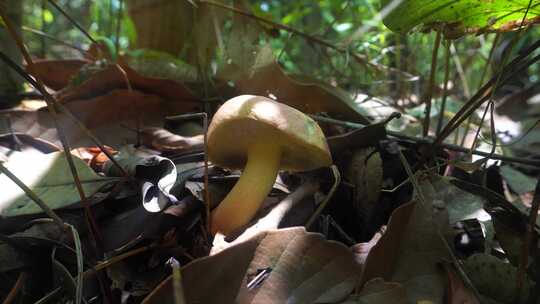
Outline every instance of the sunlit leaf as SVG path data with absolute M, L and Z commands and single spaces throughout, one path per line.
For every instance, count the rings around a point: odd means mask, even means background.
M 429 0 L 382 0 L 383 7 L 390 8 L 398 4 L 383 20 L 384 24 L 393 31 L 405 33 L 419 25 L 423 25 L 431 29 L 438 25 L 442 26 L 447 37 L 458 37 L 468 33 L 472 33 L 488 31 L 510 31 L 519 27 L 529 4 L 529 0 L 492 0 L 488 1 L 468 0 L 439 0 L 435 1 Z M 532 1 L 530 9 L 523 24 L 540 23 L 540 12 L 539 1 Z
M 63 152 L 56 152 L 38 155 L 34 154 L 28 155 L 22 152 L 13 152 L 9 159 L 4 165 L 8 169 L 24 183 L 52 209 L 62 208 L 81 201 L 75 183 Z M 25 195 L 23 191 L 5 175 L 0 175 L 0 183 L 2 187 L 2 195 L 0 201 L 0 215 L 5 216 L 12 216 L 41 213 L 40 207 Z M 75 157 L 73 159 L 85 194 L 89 197 L 94 194 L 101 188 L 115 179 L 101 177 L 96 173 L 82 160 Z

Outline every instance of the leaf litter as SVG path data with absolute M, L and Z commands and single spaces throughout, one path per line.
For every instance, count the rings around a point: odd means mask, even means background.
M 253 45 L 255 25 L 238 16 L 233 21 L 233 35 L 250 47 L 230 47 L 214 78 L 220 101 L 210 105 L 195 86 L 197 70 L 160 52 L 134 53 L 114 64 L 85 60 L 38 60 L 29 72 L 55 91 L 54 96 L 104 143 L 128 175 L 124 176 L 65 113 L 60 113 L 58 123 L 67 136 L 87 202 L 81 202 L 79 190 L 58 147 L 60 140 L 49 112 L 9 110 L 0 113 L 0 162 L 65 221 L 81 232 L 84 261 L 84 299 L 105 301 L 111 291 L 123 293 L 124 303 L 174 303 L 181 283 L 186 303 L 481 303 L 485 302 L 526 303 L 535 287 L 531 264 L 519 291 L 512 283 L 518 281 L 522 256 L 534 257 L 534 251 L 522 252 L 522 237 L 527 229 L 527 208 L 517 208 L 502 191 L 477 181 L 475 173 L 459 172 L 471 185 L 455 183 L 458 177 L 442 176 L 444 170 L 418 170 L 411 176 L 407 170 L 421 163 L 418 143 L 404 142 L 385 131 L 390 119 L 377 122 L 369 119 L 346 91 L 311 77 L 287 73 L 276 60 L 270 48 Z M 242 177 L 238 170 L 227 170 L 211 163 L 205 168 L 206 147 L 204 123 L 179 121 L 180 129 L 167 125 L 169 116 L 206 110 L 209 116 L 228 98 L 245 94 L 267 96 L 302 112 L 367 125 L 363 128 L 339 126 L 320 120 L 337 172 L 344 176 L 337 186 L 329 167 L 302 173 L 280 172 L 254 218 L 234 235 L 211 235 L 210 213 Z M 22 276 L 32 286 L 45 282 L 42 287 L 20 295 L 22 303 L 47 298 L 74 299 L 79 289 L 76 240 L 49 220 L 35 202 L 6 175 L 2 174 L 0 204 L 0 270 L 9 278 Z M 507 192 L 536 196 L 533 178 L 506 164 L 499 167 L 498 183 L 507 185 Z M 202 66 L 208 65 L 219 39 L 199 34 L 190 58 Z M 205 5 L 197 13 L 196 33 L 217 31 L 212 24 L 224 16 Z M 407 30 L 416 25 L 416 20 L 394 19 L 396 29 Z M 82 213 L 84 203 L 88 203 L 96 226 L 86 225 L 89 218 Z M 490 25 L 501 31 L 513 26 L 508 18 Z M 180 265 L 181 279 L 175 277 L 172 265 Z M 406 154 L 408 166 L 397 155 Z M 458 27 L 460 34 L 472 29 Z

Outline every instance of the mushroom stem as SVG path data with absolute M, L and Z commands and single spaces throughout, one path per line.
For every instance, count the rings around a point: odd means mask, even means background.
M 215 234 L 218 232 L 227 235 L 233 232 L 249 222 L 254 216 L 272 188 L 276 179 L 279 169 L 281 154 L 281 150 L 278 144 L 270 142 L 260 142 L 251 145 L 249 148 L 247 162 L 242 174 L 233 188 L 219 205 L 212 213 L 212 233 Z

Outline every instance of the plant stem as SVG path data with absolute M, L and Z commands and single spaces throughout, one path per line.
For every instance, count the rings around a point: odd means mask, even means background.
M 517 74 L 531 65 L 540 60 L 540 56 L 536 56 L 526 62 L 523 61 L 528 55 L 533 53 L 536 49 L 540 48 L 540 40 L 538 40 L 530 46 L 505 66 L 485 84 L 478 90 L 454 116 L 450 121 L 443 129 L 433 144 L 440 145 L 446 138 L 450 134 L 480 106 L 485 100 L 489 99 L 489 94 L 501 85 L 512 78 Z M 498 76 L 507 74 L 510 75 L 496 84 Z
M 426 93 L 423 98 L 423 102 L 425 105 L 425 116 L 423 126 L 423 136 L 426 137 L 428 136 L 430 125 L 430 117 L 432 101 L 433 89 L 435 85 L 435 76 L 437 68 L 437 57 L 442 35 L 440 31 L 437 31 L 432 54 L 431 68 L 429 82 Z
M 447 89 L 448 91 L 448 86 L 450 66 L 450 41 L 447 41 L 445 52 L 445 70 L 444 79 L 443 94 L 440 111 L 439 115 L 439 119 L 437 124 L 437 128 L 436 135 L 440 134 L 441 131 L 444 118 L 444 114 L 446 107 L 446 102 L 448 94 Z

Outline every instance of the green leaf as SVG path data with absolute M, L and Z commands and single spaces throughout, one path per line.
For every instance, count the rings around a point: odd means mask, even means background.
M 384 17 L 383 22 L 392 31 L 404 33 L 419 25 L 423 25 L 431 29 L 440 25 L 448 38 L 455 38 L 470 33 L 489 31 L 509 31 L 519 27 L 527 9 L 530 0 L 492 0 L 488 1 L 470 0 L 403 0 L 397 7 Z M 539 0 L 533 0 L 524 24 L 540 23 L 540 4 Z M 397 0 L 382 0 L 383 7 L 394 4 Z
M 523 194 L 534 191 L 536 186 L 536 179 L 532 177 L 526 175 L 520 171 L 513 168 L 508 165 L 500 166 L 500 173 L 506 181 L 512 190 L 519 194 Z
M 64 153 L 58 152 L 47 154 L 34 154 L 19 152 L 13 152 L 4 166 L 8 169 L 24 183 L 52 209 L 65 207 L 80 201 L 80 197 L 75 184 Z M 41 209 L 13 182 L 3 173 L 0 177 L 0 185 L 2 185 L 2 195 L 0 199 L 0 215 L 5 217 L 40 213 Z M 94 172 L 86 163 L 78 158 L 72 157 L 85 194 L 89 198 L 105 185 L 118 179 L 103 177 Z
M 46 9 L 46 10 L 43 11 L 43 18 L 45 22 L 45 23 L 49 24 L 53 22 L 54 20 L 54 16 L 51 11 Z

